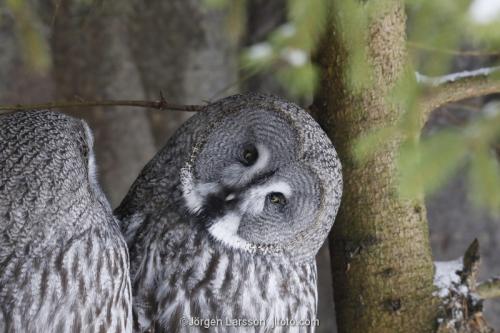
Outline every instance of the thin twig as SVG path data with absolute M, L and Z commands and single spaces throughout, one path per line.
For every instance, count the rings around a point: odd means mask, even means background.
M 36 104 L 26 104 L 4 105 L 0 105 L 0 111 L 17 111 L 22 110 L 45 109 L 62 108 L 85 107 L 108 106 L 124 106 L 150 108 L 161 110 L 173 110 L 180 111 L 195 112 L 203 110 L 204 106 L 200 105 L 183 105 L 170 103 L 165 100 L 161 94 L 160 100 L 155 101 L 133 100 L 105 100 L 83 101 L 68 101 L 52 102 Z
M 473 71 L 468 71 L 437 77 L 428 77 L 417 73 L 417 80 L 422 87 L 423 93 L 421 100 L 421 106 L 425 121 L 432 111 L 439 107 L 452 102 L 456 102 L 464 99 L 486 95 L 494 93 L 500 93 L 500 80 L 494 76 L 500 75 L 500 67 L 493 67 L 489 68 L 484 68 Z
M 496 277 L 488 280 L 479 284 L 476 291 L 478 295 L 479 295 L 481 299 L 488 299 L 500 297 L 500 277 Z

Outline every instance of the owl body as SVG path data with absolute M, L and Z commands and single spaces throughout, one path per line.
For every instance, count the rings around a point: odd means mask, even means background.
M 36 256 L 12 255 L 2 262 L 2 271 L 0 281 L 1 288 L 0 293 L 1 305 L 0 332 L 106 332 L 110 331 L 131 332 L 131 300 L 129 280 L 126 278 L 128 262 L 127 252 L 122 250 L 110 250 L 123 245 L 122 240 L 116 238 L 120 230 L 112 231 L 95 228 L 90 228 L 70 239 L 59 238 L 57 248 L 49 247 L 43 248 L 44 255 Z
M 96 180 L 92 149 L 92 136 L 85 122 L 58 113 L 43 111 L 31 111 L 8 114 L 0 116 L 0 332 L 132 332 L 131 296 L 128 251 L 110 207 Z
M 147 238 L 137 243 L 145 245 L 133 247 L 135 261 L 131 264 L 138 269 L 131 272 L 134 295 L 135 312 L 138 320 L 138 331 L 153 327 L 155 332 L 196 332 L 200 331 L 221 332 L 239 332 L 246 327 L 256 332 L 309 332 L 313 329 L 307 325 L 286 326 L 282 323 L 287 320 L 304 321 L 316 317 L 317 294 L 316 289 L 316 265 L 314 260 L 298 264 L 285 256 L 270 256 L 249 253 L 245 251 L 235 251 L 222 246 L 201 228 L 198 221 L 194 221 L 167 226 L 160 232 L 142 234 Z M 151 247 L 150 244 L 162 244 L 162 247 Z M 215 319 L 212 323 L 206 321 Z
M 314 332 L 317 298 L 315 257 L 333 223 L 340 200 L 342 184 L 340 165 L 335 150 L 324 132 L 305 111 L 293 104 L 271 96 L 251 94 L 232 96 L 210 105 L 189 120 L 143 170 L 124 200 L 115 212 L 120 221 L 130 250 L 135 324 L 138 331 L 173 332 L 209 331 L 240 332 L 250 320 L 252 332 Z

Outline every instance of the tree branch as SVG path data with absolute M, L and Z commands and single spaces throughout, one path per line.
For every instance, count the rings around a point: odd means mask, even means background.
M 488 299 L 500 297 L 500 277 L 497 277 L 490 279 L 479 284 L 476 291 L 478 295 L 479 295 L 481 299 Z
M 108 106 L 124 106 L 150 108 L 161 110 L 170 110 L 194 112 L 203 110 L 204 106 L 200 105 L 184 105 L 169 103 L 160 95 L 160 99 L 156 101 L 132 100 L 106 100 L 84 101 L 70 101 L 52 102 L 36 104 L 26 104 L 4 105 L 0 105 L 0 112 L 5 111 L 17 111 L 21 110 L 44 109 L 62 108 L 85 107 Z
M 439 53 L 456 55 L 460 56 L 477 57 L 483 57 L 496 56 L 500 55 L 500 50 L 459 50 L 443 48 L 439 48 L 428 45 L 415 41 L 407 41 L 407 45 L 412 48 L 427 51 Z
M 451 102 L 454 102 L 468 98 L 486 95 L 493 93 L 500 93 L 500 80 L 495 76 L 500 76 L 500 67 L 492 67 L 490 68 L 484 68 L 472 71 L 467 71 L 436 77 L 429 77 L 416 72 L 417 81 L 421 86 L 423 90 L 423 94 L 421 98 L 421 107 L 425 120 L 429 117 L 430 113 L 437 108 Z

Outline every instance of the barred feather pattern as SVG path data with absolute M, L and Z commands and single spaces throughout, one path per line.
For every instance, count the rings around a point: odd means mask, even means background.
M 30 111 L 13 113 L 0 116 L 0 332 L 132 332 L 132 307 L 128 249 L 107 201 L 99 187 L 93 173 L 92 140 L 89 128 L 82 121 L 60 113 L 45 111 Z
M 94 227 L 67 241 L 62 241 L 57 249 L 47 251 L 47 255 L 41 257 L 25 258 L 13 254 L 0 264 L 2 270 L 0 281 L 0 332 L 132 332 L 131 286 L 127 274 L 129 266 L 128 255 L 123 241 L 108 231 Z M 118 235 L 119 231 L 115 229 L 113 233 Z
M 339 206 L 342 189 L 341 165 L 331 141 L 316 122 L 300 107 L 276 97 L 257 94 L 247 94 L 228 97 L 208 105 L 205 110 L 190 118 L 176 133 L 167 144 L 145 167 L 120 206 L 115 211 L 130 250 L 133 297 L 134 326 L 137 331 L 164 332 L 240 332 L 244 328 L 237 326 L 211 325 L 207 328 L 190 324 L 191 319 L 211 320 L 264 320 L 263 324 L 250 328 L 251 332 L 314 332 L 314 326 L 295 326 L 273 327 L 275 320 L 315 320 L 317 295 L 315 256 L 329 233 Z M 287 206 L 280 209 L 266 203 L 269 191 L 293 193 Z M 246 163 L 243 154 L 248 144 L 256 151 L 255 159 Z M 262 203 L 261 209 L 253 203 Z
M 260 320 L 265 324 L 253 327 L 255 332 L 314 332 L 314 326 L 274 327 L 275 319 L 302 320 L 312 320 L 316 318 L 317 293 L 316 283 L 317 279 L 315 262 L 295 263 L 285 256 L 266 256 L 225 248 L 212 239 L 207 232 L 193 222 L 174 225 L 164 224 L 165 229 L 160 231 L 153 226 L 149 227 L 146 218 L 142 229 L 137 234 L 131 250 L 131 271 L 133 291 L 135 324 L 137 331 L 170 332 L 241 332 L 241 327 L 222 326 L 207 328 L 189 325 L 193 319 L 221 319 L 224 324 L 227 319 Z M 165 215 L 171 222 L 174 217 L 170 213 Z

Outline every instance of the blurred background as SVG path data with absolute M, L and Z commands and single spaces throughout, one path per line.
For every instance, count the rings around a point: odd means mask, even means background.
M 237 92 L 256 91 L 281 95 L 305 107 L 311 103 L 318 75 L 313 62 L 315 46 L 325 22 L 324 0 L 232 0 L 124 0 L 120 1 L 84 0 L 0 0 L 0 104 L 21 104 L 65 100 L 126 99 L 158 99 L 161 91 L 169 102 L 187 104 L 203 104 Z M 407 1 L 408 25 L 408 52 L 417 71 L 428 75 L 436 75 L 500 64 L 500 0 L 475 0 Z M 428 177 L 433 186 L 426 199 L 433 251 L 436 261 L 459 258 L 475 237 L 480 240 L 482 260 L 481 279 L 500 275 L 500 227 L 498 189 L 485 189 L 470 181 L 472 159 L 467 157 L 449 162 L 443 176 Z M 62 111 L 87 120 L 94 131 L 100 180 L 113 206 L 117 206 L 144 165 L 191 113 L 117 107 L 66 109 Z M 492 95 L 449 105 L 434 112 L 422 135 L 428 137 L 449 130 L 459 130 L 475 124 L 498 107 L 499 96 Z M 328 246 L 324 246 L 318 256 L 319 270 L 319 332 L 335 332 L 335 321 L 329 262 Z M 486 301 L 486 315 L 491 325 L 500 331 L 500 301 Z M 357 69 L 363 71 L 363 58 L 361 53 Z M 496 178 L 486 180 L 496 187 Z M 360 43 L 353 31 L 353 43 Z M 353 26 L 357 19 L 353 12 Z M 475 197 L 488 197 L 481 201 Z

